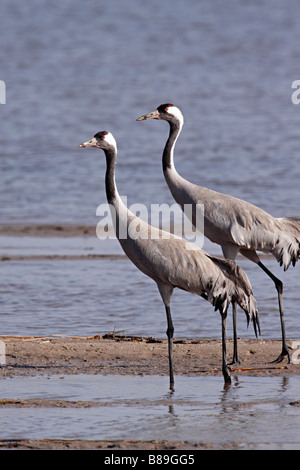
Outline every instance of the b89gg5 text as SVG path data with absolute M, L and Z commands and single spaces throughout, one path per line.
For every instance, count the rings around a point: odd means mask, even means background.
M 180 455 L 176 454 L 172 455 L 167 454 L 163 455 L 159 454 L 154 455 L 150 454 L 148 457 L 148 464 L 151 465 L 155 464 L 158 465 L 165 465 L 169 464 L 178 465 L 178 464 L 185 465 L 193 465 L 194 463 L 194 456 L 192 455 Z

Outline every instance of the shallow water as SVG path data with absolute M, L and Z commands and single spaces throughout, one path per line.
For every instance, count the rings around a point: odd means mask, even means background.
M 269 449 L 300 449 L 300 407 L 290 404 L 299 400 L 300 377 L 246 377 L 234 379 L 232 387 L 228 390 L 224 389 L 221 379 L 216 377 L 176 377 L 174 393 L 168 390 L 168 378 L 159 376 L 124 376 L 78 375 L 74 376 L 52 376 L 20 377 L 0 379 L 1 399 L 23 399 L 36 398 L 73 401 L 95 401 L 96 405 L 89 408 L 0 408 L 1 424 L 0 439 L 19 439 L 23 438 L 36 439 L 50 438 L 75 439 L 93 439 L 174 440 L 205 441 L 217 445 L 234 442 L 237 448 Z
M 0 289 L 1 335 L 32 335 L 49 336 L 57 334 L 85 336 L 115 332 L 144 336 L 165 337 L 166 323 L 164 308 L 156 284 L 142 273 L 125 257 L 112 255 L 123 255 L 117 241 L 92 238 L 12 238 L 0 237 L 0 256 L 14 256 L 18 258 L 0 263 L 2 277 Z M 176 337 L 194 338 L 198 337 L 217 338 L 221 337 L 221 322 L 219 313 L 215 312 L 211 305 L 199 297 L 176 289 L 172 298 L 172 310 Z M 258 267 L 249 261 L 240 259 L 239 263 L 246 271 L 251 281 L 259 307 L 262 339 L 279 339 L 281 335 L 276 292 L 272 282 Z M 300 328 L 298 311 L 296 307 L 298 300 L 298 283 L 297 268 L 290 268 L 285 274 L 273 259 L 266 259 L 265 264 L 280 278 L 284 280 L 285 292 L 284 301 L 287 339 L 300 340 Z M 239 309 L 238 324 L 238 332 L 241 337 L 255 338 L 252 326 L 247 327 L 245 314 Z M 228 320 L 228 337 L 232 334 L 231 315 L 229 311 Z M 88 259 L 87 255 L 99 255 L 99 258 Z M 58 254 L 62 258 L 46 259 Z

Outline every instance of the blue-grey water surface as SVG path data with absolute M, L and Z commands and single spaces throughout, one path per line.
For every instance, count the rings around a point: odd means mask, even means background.
M 288 8 L 284 2 L 256 1 L 252 2 L 195 0 L 140 3 L 136 0 L 106 2 L 91 0 L 84 2 L 66 0 L 62 2 L 4 0 L 1 4 L 0 79 L 6 83 L 6 104 L 0 105 L 1 121 L 0 146 L 0 215 L 2 225 L 20 224 L 28 226 L 38 224 L 97 226 L 96 207 L 105 202 L 103 151 L 77 149 L 78 144 L 102 129 L 109 129 L 117 138 L 119 154 L 116 177 L 120 193 L 127 196 L 129 205 L 138 202 L 150 207 L 154 203 L 174 203 L 161 172 L 161 152 L 169 130 L 167 124 L 159 121 L 135 122 L 137 116 L 155 109 L 161 102 L 172 102 L 181 107 L 185 117 L 185 124 L 175 151 L 177 171 L 190 180 L 253 202 L 276 216 L 299 214 L 299 107 L 291 102 L 292 82 L 299 79 L 299 3 L 291 1 Z M 1 236 L 0 249 L 2 260 L 13 254 L 28 258 L 1 263 L 1 334 L 90 334 L 115 330 L 161 336 L 166 329 L 162 305 L 154 283 L 139 272 L 125 259 L 71 260 L 28 259 L 31 255 L 42 254 L 76 255 L 122 253 L 115 242 L 95 238 L 40 238 Z M 194 296 L 177 291 L 172 300 L 176 335 L 214 337 L 220 334 L 219 318 L 207 303 Z M 280 337 L 276 293 L 272 282 L 255 265 L 243 260 L 259 303 L 264 338 Z M 298 315 L 298 266 L 284 274 L 273 259 L 266 261 L 271 270 L 285 281 L 285 308 L 288 338 L 300 338 Z M 242 314 L 239 329 L 241 335 L 254 335 L 245 326 Z M 205 241 L 204 248 L 219 255 L 219 247 Z
M 31 0 L 27 2 L 3 0 L 1 4 L 0 79 L 6 82 L 6 105 L 1 105 L 0 166 L 1 223 L 79 223 L 96 224 L 95 208 L 105 200 L 103 175 L 104 171 L 103 151 L 77 149 L 78 145 L 99 130 L 108 129 L 116 136 L 119 152 L 117 179 L 120 193 L 128 196 L 129 203 L 173 203 L 161 171 L 161 153 L 169 128 L 164 121 L 135 122 L 137 117 L 156 108 L 161 103 L 170 102 L 179 106 L 185 115 L 185 125 L 175 151 L 177 170 L 189 180 L 243 198 L 261 206 L 276 216 L 299 214 L 299 106 L 292 104 L 292 81 L 299 79 L 299 3 L 295 0 L 290 0 L 288 7 L 284 2 L 223 0 L 151 1 L 142 3 L 136 0 L 104 2 L 100 0 L 49 2 L 45 0 Z
M 192 441 L 205 442 L 212 448 L 231 446 L 238 449 L 300 449 L 299 429 L 300 409 L 298 405 L 299 377 L 246 377 L 235 379 L 230 389 L 224 389 L 220 377 L 176 377 L 174 393 L 168 392 L 168 378 L 159 376 L 130 376 L 72 375 L 70 376 L 47 376 L 9 378 L 1 380 L 1 399 L 12 400 L 38 398 L 44 400 L 81 401 L 82 407 L 77 408 L 51 407 L 25 408 L 7 407 L 1 409 L 1 422 L 0 439 L 81 439 L 96 440 L 109 439 Z M 92 407 L 89 401 L 95 402 Z

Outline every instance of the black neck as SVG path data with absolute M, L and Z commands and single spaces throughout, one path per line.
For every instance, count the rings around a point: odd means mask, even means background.
M 172 168 L 173 164 L 173 152 L 174 146 L 178 136 L 181 129 L 180 124 L 177 122 L 169 122 L 170 127 L 170 131 L 168 140 L 167 140 L 163 153 L 163 160 L 162 158 L 163 166 L 163 171 L 165 172 L 168 168 Z
M 105 179 L 106 194 L 108 202 L 113 204 L 115 202 L 117 194 L 117 190 L 115 182 L 115 175 L 116 155 L 116 151 L 114 148 L 110 148 L 104 150 L 106 157 L 106 163 L 107 165 Z

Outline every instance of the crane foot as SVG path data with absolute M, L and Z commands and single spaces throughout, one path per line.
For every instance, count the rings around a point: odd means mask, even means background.
M 224 380 L 224 385 L 230 385 L 231 383 L 231 381 L 230 368 L 227 366 L 223 367 L 222 369 Z
M 278 363 L 282 362 L 285 357 L 287 357 L 288 361 L 289 364 L 290 362 L 290 355 L 287 346 L 283 346 L 282 352 L 280 354 L 275 360 L 271 361 L 271 363 Z
M 233 357 L 232 361 L 229 363 L 227 364 L 230 365 L 239 365 L 241 364 L 237 357 Z

